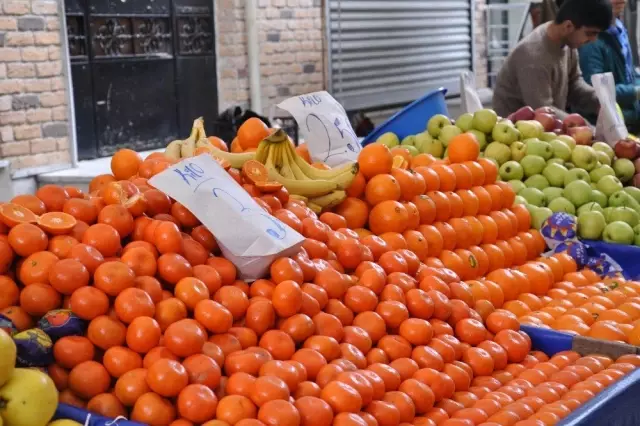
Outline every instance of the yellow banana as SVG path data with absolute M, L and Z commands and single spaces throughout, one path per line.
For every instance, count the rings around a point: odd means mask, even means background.
M 290 169 L 295 179 L 302 180 L 312 180 L 307 176 L 302 171 L 293 160 L 290 154 L 290 150 L 286 149 L 282 150 L 283 161 Z
M 346 170 L 355 169 L 354 176 L 358 173 L 359 167 L 357 163 L 349 163 L 339 168 L 328 170 L 322 170 L 312 166 L 299 156 L 296 151 L 290 147 L 285 147 L 290 153 L 291 157 L 305 175 L 312 179 L 323 179 L 330 180 L 342 174 Z
M 313 211 L 314 213 L 319 214 L 322 212 L 323 208 L 320 206 L 310 201 L 308 202 L 307 203 L 307 207 Z
M 183 158 L 187 158 L 192 157 L 195 155 L 196 145 L 196 141 L 193 139 L 189 138 L 189 139 L 184 140 L 182 145 L 181 146 L 181 157 Z
M 170 142 L 165 149 L 164 155 L 170 159 L 177 161 L 180 160 L 181 156 L 181 147 L 184 141 L 180 140 L 175 140 L 171 142 Z
M 306 203 L 310 200 L 308 198 L 300 195 L 294 194 L 290 194 L 289 197 L 294 200 L 301 201 L 305 203 Z
M 308 198 L 325 195 L 338 188 L 335 182 L 324 180 L 311 180 L 301 181 L 284 177 L 275 167 L 267 167 L 269 174 L 269 179 L 275 181 L 279 182 L 292 194 L 301 195 Z
M 335 177 L 329 180 L 336 183 L 339 189 L 347 189 L 351 184 L 355 178 L 358 172 L 358 168 L 356 164 L 356 167 L 352 167 L 343 171 L 342 173 Z
M 205 148 L 209 148 L 213 146 L 213 144 L 207 139 L 198 139 L 196 143 L 196 148 L 200 148 L 204 147 Z
M 347 198 L 346 192 L 342 190 L 334 190 L 328 194 L 320 197 L 310 198 L 309 202 L 317 205 L 325 209 L 334 207 L 338 205 Z
M 266 141 L 270 143 L 274 143 L 278 144 L 284 142 L 288 142 L 288 137 L 287 133 L 283 130 L 282 129 L 278 129 L 264 139 L 264 141 Z
M 266 142 L 263 140 L 258 146 L 256 153 L 256 155 L 255 160 L 263 164 L 265 164 L 269 151 L 270 143 Z
M 243 166 L 245 162 L 251 160 L 255 159 L 255 152 L 239 153 L 230 153 L 219 149 L 214 146 L 211 146 L 211 154 L 215 157 L 225 160 L 234 168 L 239 169 Z
M 193 126 L 197 131 L 197 135 L 195 139 L 197 140 L 200 139 L 205 139 L 207 138 L 206 133 L 204 127 L 204 121 L 203 117 L 200 117 L 195 120 L 194 121 Z

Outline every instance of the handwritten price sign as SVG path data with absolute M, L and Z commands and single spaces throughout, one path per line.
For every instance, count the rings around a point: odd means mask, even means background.
M 300 96 L 296 96 L 288 99 L 279 104 L 278 107 L 289 112 L 297 122 L 304 139 L 307 144 L 311 156 L 314 161 L 321 161 L 333 167 L 357 160 L 361 146 L 343 107 L 327 91 L 321 91 Z
M 261 208 L 252 198 L 211 156 L 205 154 L 183 160 L 149 180 L 151 184 L 185 206 L 214 234 L 223 253 L 237 267 L 242 278 L 250 280 L 261 278 L 265 275 L 271 263 L 278 257 L 295 254 L 304 240 L 300 234 Z

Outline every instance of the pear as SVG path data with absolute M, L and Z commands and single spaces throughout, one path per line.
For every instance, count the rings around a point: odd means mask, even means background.
M 4 420 L 6 426 L 46 426 L 54 415 L 58 402 L 58 392 L 53 382 L 49 376 L 35 369 L 17 368 L 9 380 L 0 390 L 0 415 Z
M 4 330 L 0 329 L 0 387 L 2 387 L 9 379 L 12 375 L 14 371 L 16 360 L 16 352 L 17 354 L 16 346 L 12 338 Z

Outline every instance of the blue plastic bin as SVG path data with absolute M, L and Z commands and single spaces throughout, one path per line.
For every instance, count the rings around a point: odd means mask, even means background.
M 375 129 L 362 140 L 362 146 L 374 142 L 383 134 L 389 132 L 393 132 L 402 140 L 404 137 L 422 132 L 426 129 L 427 121 L 436 114 L 441 114 L 448 115 L 445 97 L 447 90 L 442 87 L 425 95 L 404 108 Z

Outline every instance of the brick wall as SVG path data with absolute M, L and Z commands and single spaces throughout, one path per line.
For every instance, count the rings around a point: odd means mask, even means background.
M 60 20 L 57 0 L 3 0 L 0 5 L 0 158 L 9 159 L 14 170 L 50 165 L 70 163 L 68 132 L 66 80 L 63 74 L 63 67 L 60 34 Z
M 258 0 L 258 14 L 257 12 L 263 113 L 268 113 L 271 106 L 291 96 L 324 89 L 324 83 L 323 8 L 321 0 Z M 248 106 L 249 100 L 249 90 L 245 20 L 243 0 L 216 0 L 216 9 L 219 104 L 220 111 L 237 104 Z

